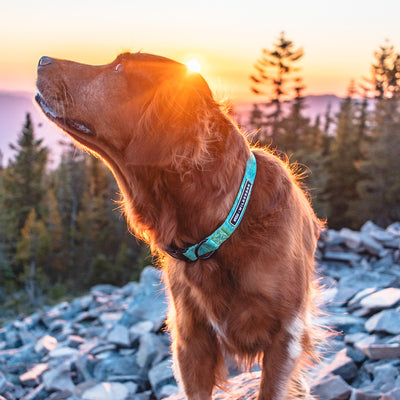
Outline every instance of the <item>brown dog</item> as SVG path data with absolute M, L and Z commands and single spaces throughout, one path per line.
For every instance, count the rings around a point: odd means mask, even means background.
M 187 398 L 193 400 L 210 400 L 215 385 L 222 385 L 226 375 L 223 353 L 234 355 L 247 364 L 258 360 L 263 368 L 258 399 L 279 400 L 296 391 L 298 398 L 307 398 L 308 392 L 300 374 L 304 360 L 313 353 L 313 329 L 311 325 L 314 253 L 320 226 L 306 198 L 287 166 L 265 149 L 253 149 L 257 164 L 257 172 L 248 205 L 236 230 L 213 254 L 209 253 L 191 263 L 179 250 L 198 243 L 217 229 L 227 217 L 235 201 L 251 151 L 248 143 L 236 127 L 215 102 L 207 84 L 199 74 L 189 72 L 184 65 L 162 57 L 139 53 L 119 55 L 113 63 L 102 66 L 92 66 L 44 57 L 39 61 L 37 86 L 39 90 L 36 100 L 48 117 L 63 129 L 82 146 L 102 158 L 112 170 L 123 194 L 127 218 L 137 235 L 147 240 L 162 257 L 171 298 L 169 324 L 173 337 L 176 377 L 182 384 Z

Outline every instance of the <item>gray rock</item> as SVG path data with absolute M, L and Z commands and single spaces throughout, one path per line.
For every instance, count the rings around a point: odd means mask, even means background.
M 38 386 L 23 397 L 22 398 L 21 400 L 48 400 L 49 398 L 49 392 L 45 389 L 44 384 L 41 384 Z
M 137 364 L 143 369 L 149 369 L 150 367 L 168 356 L 170 352 L 169 348 L 161 336 L 152 333 L 148 333 L 141 336 L 138 350 L 137 355 Z
M 367 333 L 363 332 L 356 332 L 358 333 L 349 334 L 345 335 L 344 340 L 345 343 L 347 344 L 354 345 L 358 342 L 365 339 L 370 336 Z
M 398 387 L 394 389 L 383 395 L 380 400 L 400 400 L 400 387 Z
M 333 303 L 337 305 L 338 306 L 344 306 L 359 292 L 359 288 L 352 286 L 347 285 L 347 284 L 348 283 L 343 280 L 343 282 L 341 281 L 338 286 L 338 290 L 334 298 Z
M 373 288 L 367 288 L 358 292 L 349 302 L 348 305 L 349 309 L 353 310 L 361 306 L 360 305 L 361 300 L 370 295 L 376 292 L 377 288 L 375 287 L 371 287 Z
M 152 322 L 150 321 L 142 321 L 134 325 L 129 329 L 129 333 L 131 342 L 133 342 L 137 340 L 143 335 L 152 331 L 154 326 Z
M 100 285 L 93 286 L 91 289 L 91 293 L 94 294 L 100 293 L 103 294 L 110 295 L 114 293 L 119 290 L 119 288 L 113 285 L 109 284 L 98 284 Z
M 3 373 L 1 371 L 0 373 L 0 394 L 2 394 L 6 388 L 7 386 L 7 381 Z
M 49 357 L 52 358 L 59 358 L 66 359 L 78 354 L 79 351 L 77 349 L 66 346 L 60 346 L 55 348 L 49 352 Z
M 68 335 L 67 339 L 65 343 L 68 347 L 76 349 L 77 348 L 84 344 L 86 341 L 85 339 L 80 336 L 76 335 Z
M 366 335 L 365 337 L 361 338 L 357 341 L 354 344 L 355 348 L 363 352 L 364 352 L 364 349 L 370 345 L 373 344 L 377 343 L 378 341 L 379 340 L 377 335 Z
M 383 393 L 390 391 L 394 389 L 396 385 L 396 380 L 399 375 L 399 369 L 390 363 L 386 363 L 388 364 L 378 365 L 373 368 L 373 379 L 372 383 L 375 389 Z
M 332 374 L 341 376 L 344 380 L 348 382 L 355 378 L 357 374 L 358 368 L 354 362 L 351 358 L 347 356 L 346 349 L 343 349 L 336 354 L 332 361 L 331 361 L 322 368 L 320 375 L 327 375 Z
M 400 310 L 384 310 L 374 315 L 365 322 L 365 327 L 368 332 L 382 332 L 394 335 L 400 334 Z
M 50 370 L 46 371 L 43 375 L 43 381 L 45 389 L 50 392 L 53 391 L 70 390 L 73 394 L 75 386 L 71 378 L 70 373 L 70 362 L 65 362 Z
M 375 224 L 371 221 L 366 221 L 362 226 L 360 230 L 361 232 L 366 233 L 370 233 L 375 231 L 379 231 L 383 229 L 379 227 L 379 226 Z
M 349 400 L 380 400 L 381 398 L 381 394 L 379 393 L 368 391 L 366 392 L 362 390 L 358 389 L 353 389 L 350 397 Z
M 108 377 L 112 375 L 116 376 L 135 375 L 140 375 L 140 371 L 137 365 L 135 356 L 121 356 L 118 354 L 113 354 L 103 359 L 98 361 L 93 370 L 93 376 L 96 380 L 100 381 L 106 381 Z
M 56 347 L 57 343 L 58 343 L 56 338 L 52 336 L 48 335 L 45 335 L 37 341 L 35 346 L 34 348 L 37 353 L 40 353 L 44 351 L 47 352 L 52 350 Z
M 233 398 L 238 399 L 255 399 L 258 392 L 259 388 L 261 373 L 260 371 L 259 371 L 249 373 L 249 372 L 238 375 L 229 380 L 227 387 L 228 387 L 228 391 L 218 390 L 213 393 L 213 400 L 230 400 Z M 184 400 L 186 399 L 183 393 L 179 393 L 171 396 L 166 399 L 168 400 Z M 321 400 L 326 400 L 322 398 L 321 398 Z
M 395 236 L 399 236 L 400 238 L 400 222 L 396 222 L 390 225 L 386 228 L 386 231 Z
M 14 330 L 7 330 L 5 334 L 6 347 L 10 349 L 15 348 L 22 346 L 22 341 L 20 337 L 18 332 Z
M 179 393 L 179 388 L 175 385 L 166 385 L 161 388 L 159 396 L 160 396 L 160 399 L 163 399 L 173 395 Z
M 129 391 L 127 387 L 121 383 L 115 382 L 102 382 L 88 389 L 84 392 L 82 396 L 82 400 L 127 400 L 129 395 Z
M 352 249 L 356 249 L 359 248 L 362 242 L 359 232 L 356 232 L 346 228 L 344 228 L 340 230 L 339 234 L 345 241 L 346 246 Z
M 352 333 L 360 332 L 363 328 L 365 323 L 364 319 L 347 314 L 345 311 L 342 313 L 338 313 L 329 315 L 321 319 L 324 325 L 328 325 L 336 331 L 342 332 L 347 334 Z
M 387 288 L 382 290 L 381 290 L 372 294 L 361 299 L 360 304 L 362 307 L 374 310 L 380 310 L 395 307 L 400 301 L 400 288 Z
M 107 326 L 116 324 L 120 319 L 122 317 L 123 313 L 122 311 L 116 311 L 114 312 L 105 312 L 100 315 L 99 318 L 102 324 Z
M 119 346 L 125 347 L 129 347 L 130 345 L 129 331 L 128 328 L 120 324 L 116 324 L 112 330 L 109 333 L 107 337 L 108 342 L 113 343 Z
M 369 235 L 364 233 L 360 234 L 362 242 L 362 243 L 364 247 L 370 254 L 375 255 L 380 255 L 384 248 L 383 247 L 379 242 L 374 239 Z
M 311 389 L 311 393 L 318 398 L 326 400 L 347 400 L 352 392 L 352 388 L 339 376 L 329 376 L 314 384 Z
M 379 273 L 375 271 L 370 271 L 359 268 L 352 274 L 341 279 L 340 280 L 340 284 L 345 286 L 357 288 L 359 290 L 361 290 L 373 287 L 385 288 L 391 286 L 392 282 L 396 282 L 396 278 L 392 275 L 387 273 Z
M 149 390 L 139 393 L 136 394 L 132 396 L 132 400 L 151 400 L 153 398 L 151 390 Z
M 324 255 L 324 259 L 329 260 L 335 261 L 352 262 L 358 262 L 362 259 L 360 255 L 348 252 L 340 252 L 326 251 Z
M 95 366 L 97 361 L 92 357 L 91 357 L 86 354 L 81 354 L 76 358 L 74 360 L 74 366 L 79 377 L 85 381 L 90 381 L 93 377 L 92 373 L 94 366 Z
M 161 328 L 165 320 L 167 312 L 167 303 L 165 289 L 161 281 L 162 277 L 162 273 L 158 270 L 152 267 L 146 267 L 142 273 L 140 283 L 137 291 L 132 302 L 121 319 L 120 323 L 128 327 L 129 327 L 141 321 L 151 321 L 154 326 L 154 330 L 157 331 Z
M 32 369 L 31 369 L 25 373 L 19 376 L 19 379 L 22 385 L 25 386 L 35 387 L 36 386 L 40 383 L 40 378 L 42 375 L 49 367 L 47 363 L 43 363 L 35 365 Z
M 374 360 L 378 360 L 391 359 L 400 358 L 400 344 L 372 344 L 367 346 L 363 349 L 364 353 L 369 359 Z
M 172 367 L 172 363 L 170 359 L 168 359 L 154 366 L 149 372 L 149 377 L 150 383 L 154 393 L 155 393 L 157 398 L 160 399 L 161 395 L 162 388 L 167 385 L 176 385 L 173 373 Z

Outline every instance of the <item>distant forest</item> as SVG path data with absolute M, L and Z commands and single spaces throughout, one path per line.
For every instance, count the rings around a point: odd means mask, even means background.
M 152 262 L 147 246 L 139 243 L 129 232 L 124 218 L 119 209 L 116 182 L 106 166 L 99 160 L 82 152 L 67 143 L 57 169 L 48 169 L 48 149 L 35 136 L 31 119 L 28 113 L 23 129 L 16 143 L 10 145 L 15 155 L 4 168 L 0 166 L 0 303 L 6 308 L 24 312 L 50 301 L 77 294 L 98 283 L 109 283 L 119 285 L 137 278 L 142 268 Z M 265 99 L 265 103 L 254 104 L 247 130 L 251 130 L 250 140 L 263 146 L 269 146 L 276 151 L 277 155 L 297 164 L 296 168 L 320 218 L 326 219 L 329 228 L 347 227 L 357 229 L 368 219 L 382 226 L 400 220 L 400 54 L 387 42 L 375 52 L 371 67 L 371 76 L 358 84 L 351 82 L 338 114 L 332 116 L 329 107 L 325 114 L 312 121 L 304 116 L 304 87 L 296 64 L 303 58 L 303 50 L 297 47 L 282 33 L 270 49 L 263 49 L 261 57 L 254 65 L 255 72 L 250 76 L 253 92 Z

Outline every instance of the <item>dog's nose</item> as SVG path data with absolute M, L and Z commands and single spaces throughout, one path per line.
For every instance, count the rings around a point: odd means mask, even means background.
M 54 60 L 52 58 L 45 56 L 44 56 L 40 58 L 38 65 L 38 69 L 44 67 L 45 67 L 53 63 Z

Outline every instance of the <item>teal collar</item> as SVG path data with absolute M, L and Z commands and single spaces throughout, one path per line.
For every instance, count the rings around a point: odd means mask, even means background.
M 172 257 L 188 262 L 193 262 L 199 260 L 209 259 L 221 245 L 224 242 L 231 236 L 240 223 L 244 214 L 249 201 L 256 174 L 257 166 L 254 154 L 251 152 L 250 158 L 248 159 L 244 176 L 238 193 L 233 206 L 228 216 L 222 225 L 218 228 L 210 235 L 199 242 L 199 243 L 183 249 L 173 246 L 169 246 L 164 250 Z

